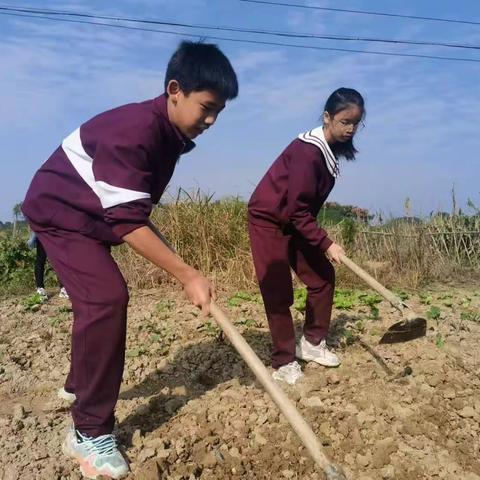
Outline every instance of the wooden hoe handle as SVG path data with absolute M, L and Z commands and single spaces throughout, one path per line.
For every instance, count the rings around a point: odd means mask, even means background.
M 281 388 L 274 381 L 266 368 L 256 354 L 248 344 L 232 323 L 218 306 L 212 301 L 210 306 L 210 310 L 217 323 L 259 381 L 271 397 L 297 434 L 300 439 L 309 452 L 316 464 L 322 469 L 326 476 L 327 480 L 346 480 L 345 475 L 340 467 L 333 464 L 327 456 L 322 450 L 320 443 L 313 431 Z
M 389 302 L 392 306 L 396 308 L 403 313 L 404 309 L 407 306 L 402 302 L 403 301 L 381 284 L 374 278 L 344 254 L 340 254 L 340 259 L 343 264 L 359 277 L 367 283 L 370 287 L 376 291 Z
M 327 480 L 347 480 L 341 468 L 331 462 L 331 461 L 322 450 L 320 443 L 312 430 L 289 399 L 284 392 L 274 381 L 261 361 L 232 323 L 218 306 L 212 300 L 210 304 L 210 311 L 219 326 L 237 351 L 253 372 L 255 376 L 269 394 L 295 431 L 315 462 L 317 466 L 321 468 L 325 474 Z M 177 254 L 173 247 L 153 224 L 149 224 L 153 230 L 171 251 Z

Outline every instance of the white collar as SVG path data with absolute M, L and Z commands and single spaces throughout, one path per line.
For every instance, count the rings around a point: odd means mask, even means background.
M 325 159 L 326 165 L 331 175 L 335 178 L 339 176 L 340 172 L 339 167 L 339 163 L 332 151 L 325 138 L 322 126 L 316 128 L 306 132 L 300 134 L 298 138 L 303 141 L 314 145 L 318 147 L 322 152 Z

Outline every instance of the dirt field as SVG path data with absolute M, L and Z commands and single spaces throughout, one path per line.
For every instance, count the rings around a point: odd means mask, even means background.
M 343 364 L 332 371 L 312 364 L 305 365 L 305 378 L 297 388 L 283 387 L 322 441 L 326 451 L 343 467 L 351 480 L 480 479 L 479 431 L 480 427 L 480 290 L 442 289 L 411 296 L 408 301 L 422 313 L 431 312 L 427 337 L 400 345 L 374 346 L 390 367 L 399 373 L 407 364 L 414 370 L 411 376 L 391 381 L 374 358 L 351 338 L 359 332 L 367 343 L 375 345 L 382 330 L 400 318 L 385 302 L 378 304 L 380 318 L 374 320 L 368 307 L 358 304 L 346 310 L 335 310 L 331 343 L 336 345 Z M 206 323 L 172 288 L 162 294 L 157 290 L 133 292 L 130 305 L 127 359 L 121 396 L 117 406 L 118 434 L 133 469 L 128 479 L 321 479 L 300 442 L 229 343 L 218 339 L 218 331 L 211 321 Z M 70 421 L 68 405 L 54 397 L 68 370 L 71 314 L 68 301 L 53 298 L 39 308 L 26 306 L 23 297 L 0 302 L 0 480 L 78 479 L 82 478 L 72 462 L 61 454 L 60 446 Z M 269 338 L 261 305 L 253 300 L 225 301 L 223 306 L 261 358 L 269 365 Z M 298 324 L 302 314 L 295 312 Z

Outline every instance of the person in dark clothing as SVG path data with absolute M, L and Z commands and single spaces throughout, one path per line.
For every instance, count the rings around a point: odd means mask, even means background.
M 303 376 L 301 368 L 295 358 L 316 362 L 325 366 L 335 367 L 340 364 L 338 356 L 327 348 L 326 341 L 330 323 L 335 282 L 335 272 L 330 260 L 339 264 L 342 247 L 331 240 L 326 231 L 317 225 L 317 215 L 332 189 L 339 174 L 339 159 L 353 160 L 357 151 L 353 144 L 353 137 L 362 125 L 365 114 L 364 99 L 355 89 L 341 88 L 331 94 L 325 105 L 322 126 L 301 134 L 282 153 L 271 166 L 254 191 L 248 204 L 248 224 L 252 255 L 272 337 L 273 349 L 272 354 L 273 378 L 293 384 Z M 290 309 L 293 300 L 291 268 L 307 287 L 307 301 L 303 336 L 297 345 Z
M 34 272 L 36 289 L 36 293 L 41 296 L 43 300 L 48 300 L 48 295 L 45 289 L 45 268 L 47 259 L 47 255 L 43 246 L 34 232 L 33 231 L 27 243 L 30 249 L 35 249 L 35 259 Z M 58 278 L 59 287 L 60 285 L 59 298 L 69 298 L 68 294 Z
M 64 390 L 73 399 L 72 412 L 74 426 L 65 439 L 63 451 L 78 461 L 83 474 L 91 479 L 103 475 L 116 479 L 128 475 L 128 465 L 119 450 L 113 433 L 115 409 L 124 368 L 128 291 L 125 281 L 110 252 L 111 246 L 125 242 L 137 252 L 178 279 L 190 301 L 208 315 L 214 287 L 199 271 L 184 262 L 166 246 L 151 224 L 149 218 L 152 206 L 158 202 L 172 176 L 180 155 L 190 152 L 195 146 L 192 140 L 214 124 L 227 101 L 237 97 L 238 87 L 236 75 L 228 59 L 215 45 L 199 42 L 182 42 L 168 63 L 165 79 L 165 93 L 151 100 L 125 105 L 100 114 L 86 122 L 65 138 L 60 146 L 37 172 L 32 181 L 23 204 L 23 212 L 45 248 L 49 259 L 69 293 L 74 314 L 72 338 L 71 366 Z

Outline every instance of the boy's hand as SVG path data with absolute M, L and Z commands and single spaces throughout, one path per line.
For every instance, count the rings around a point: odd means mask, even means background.
M 210 312 L 210 303 L 211 299 L 215 299 L 215 294 L 214 289 L 210 281 L 199 272 L 195 270 L 193 274 L 186 281 L 183 286 L 188 299 L 196 306 L 201 308 L 202 311 L 202 315 L 207 316 Z
M 340 257 L 341 254 L 345 254 L 345 252 L 343 248 L 339 245 L 335 243 L 332 243 L 326 252 L 326 255 L 329 260 L 338 264 L 342 264 Z

